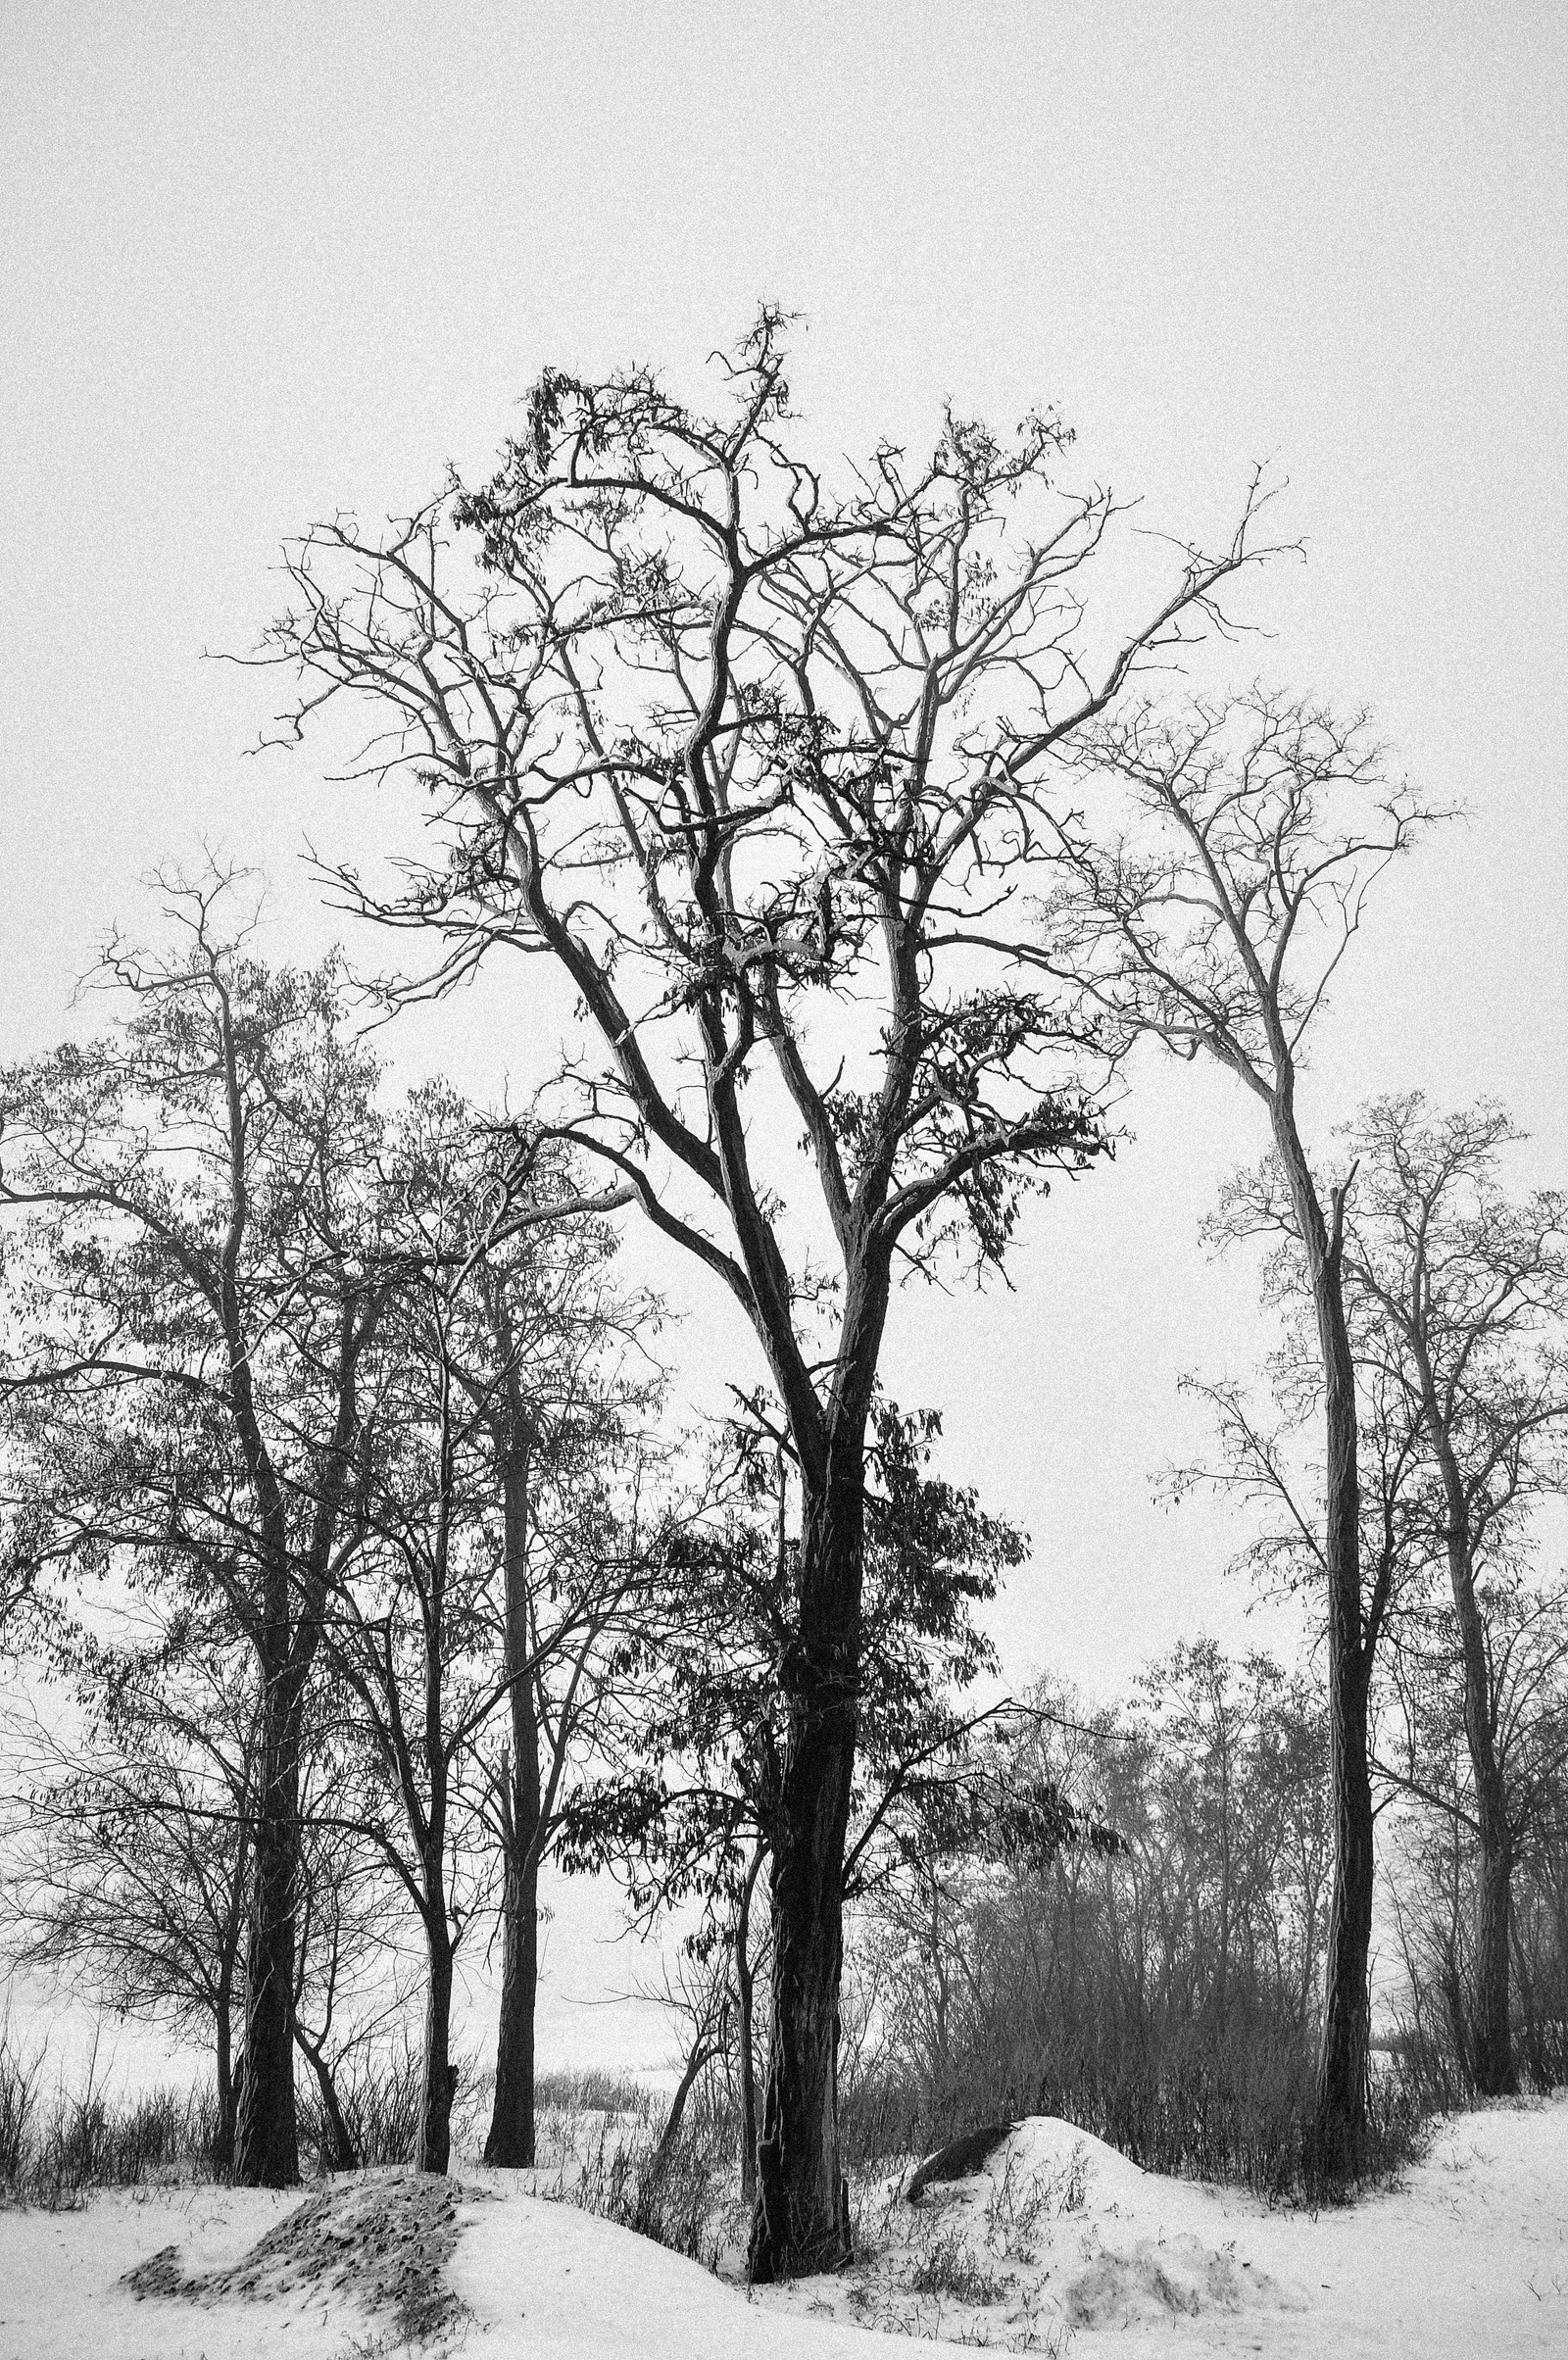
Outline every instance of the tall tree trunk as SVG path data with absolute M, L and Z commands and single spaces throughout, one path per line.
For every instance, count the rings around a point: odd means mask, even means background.
M 217 2111 L 212 2153 L 213 2168 L 219 2173 L 228 2172 L 234 2161 L 237 2100 L 232 2062 L 231 1990 L 228 1975 L 225 1970 L 216 2013 L 216 2072 Z
M 1321 2172 L 1340 2177 L 1356 2166 L 1364 2137 L 1370 2056 L 1369 1958 L 1374 1892 L 1374 1835 L 1367 1735 L 1367 1696 L 1358 1623 L 1350 1625 L 1346 1598 L 1336 1594 L 1331 1575 L 1330 1631 L 1330 1749 L 1335 1856 L 1327 1934 L 1325 2001 L 1316 2093 L 1315 2157 Z
M 503 1802 L 503 1968 L 494 2102 L 483 2160 L 499 2167 L 531 2168 L 535 2161 L 535 2025 L 538 1974 L 538 1889 L 542 1801 L 539 1720 L 532 1670 L 527 1567 L 530 1458 L 509 1330 L 502 1331 L 509 1357 L 510 1433 L 500 1454 L 503 1486 L 505 1608 L 504 1668 L 510 1679 L 511 1761 Z
M 234 2179 L 241 2186 L 283 2188 L 297 2185 L 300 2177 L 294 2077 L 294 1998 L 299 1852 L 298 1813 L 301 1676 L 288 1647 L 286 1607 L 280 1641 L 275 1639 L 265 1663 L 252 1893 L 247 1944 L 244 2056 L 235 2139 Z
M 843 1870 L 856 1745 L 863 1515 L 863 1458 L 858 1438 L 852 1467 L 806 1491 L 799 1629 L 780 1665 L 788 1716 L 785 1763 L 771 1842 L 772 2025 L 748 2267 L 754 2284 L 838 2268 L 851 2258 L 848 2190 L 841 2166 L 837 2099 Z
M 444 2174 L 449 2166 L 451 2139 L 451 2115 L 457 2081 L 450 2054 L 450 2022 L 453 1982 L 453 1950 L 446 1932 L 444 1909 L 440 1918 L 426 1923 L 428 1966 L 420 2102 L 414 2167 L 421 2173 Z
M 1417 1323 L 1412 1330 L 1427 1417 L 1444 1488 L 1448 1572 L 1460 1639 L 1463 1680 L 1463 1721 L 1476 1791 L 1479 1840 L 1475 1896 L 1473 1974 L 1469 2005 L 1471 2065 L 1477 2093 L 1488 2096 L 1515 2095 L 1519 2085 L 1512 2044 L 1510 1997 L 1510 1932 L 1513 1844 L 1502 1767 L 1499 1761 L 1486 1632 L 1477 1597 L 1469 1503 L 1449 1426 L 1445 1419 L 1425 1330 Z
M 1476 1893 L 1474 1997 L 1472 2006 L 1474 2069 L 1477 2090 L 1485 2096 L 1517 2095 L 1519 2084 L 1512 2040 L 1510 1994 L 1510 1958 L 1512 1842 L 1500 1792 L 1482 1807 L 1480 1855 Z
M 742 1890 L 733 1943 L 738 2002 L 738 2074 L 741 2114 L 741 2198 L 747 2206 L 755 2206 L 758 2190 L 757 2153 L 758 2143 L 758 2113 L 754 2027 L 755 2005 L 755 1977 L 750 1956 L 751 1902 L 766 1846 L 760 1838 L 755 1847 Z
M 535 2101 L 535 2018 L 538 1971 L 537 1862 L 531 1839 L 525 1842 L 509 1841 L 506 1852 L 503 1908 L 503 1967 L 494 2103 L 484 2154 L 486 2164 L 531 2169 L 536 2159 Z
M 1308 1267 L 1324 1380 L 1326 1432 L 1325 1566 L 1328 1635 L 1331 1808 L 1334 1831 L 1334 1866 L 1327 1935 L 1325 2002 L 1317 2081 L 1313 2144 L 1318 2170 L 1337 2177 L 1355 2167 L 1364 2139 L 1370 2053 L 1369 1961 L 1375 1874 L 1374 1834 L 1367 1719 L 1370 1647 L 1363 1616 L 1355 1368 L 1346 1321 L 1343 1274 L 1343 1191 L 1334 1201 L 1332 1227 L 1326 1224 L 1296 1125 L 1289 1088 L 1273 1101 L 1273 1128 Z

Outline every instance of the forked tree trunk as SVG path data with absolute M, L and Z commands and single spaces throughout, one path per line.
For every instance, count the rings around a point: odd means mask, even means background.
M 443 2174 L 448 2170 L 451 2141 L 451 2118 L 456 2079 L 450 2053 L 450 2022 L 453 1982 L 453 1951 L 445 1931 L 444 1910 L 438 1926 L 426 1923 L 428 1964 L 420 2103 L 414 2165 L 420 2173 Z
M 332 2073 L 325 2059 L 324 2048 L 302 2036 L 297 2025 L 296 2034 L 300 2049 L 310 2063 L 316 2078 L 329 2139 L 330 2170 L 353 2171 L 359 2168 L 359 2154 L 344 2115 Z
M 837 2099 L 843 1872 L 856 1745 L 863 1505 L 861 1459 L 857 1448 L 853 1473 L 806 1495 L 799 1632 L 780 1666 L 789 1721 L 785 1764 L 771 1842 L 771 2034 L 748 2266 L 754 2284 L 835 2269 L 851 2259 L 848 2190 L 841 2165 Z
M 301 1676 L 287 1647 L 287 1617 L 283 1618 L 284 1638 L 266 1666 L 253 1861 L 253 1889 L 247 1939 L 244 2053 L 234 2148 L 234 2179 L 241 2186 L 282 2188 L 296 2186 L 300 2178 L 294 2074 L 294 1994 L 299 1840 L 298 1821 Z

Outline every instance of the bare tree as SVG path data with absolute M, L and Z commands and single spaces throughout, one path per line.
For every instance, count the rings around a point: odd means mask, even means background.
M 146 1649 L 98 1649 L 78 1677 L 80 1715 L 62 1697 L 6 1731 L 16 1796 L 7 1809 L 9 1951 L 12 1963 L 45 1970 L 89 1992 L 112 2010 L 211 2040 L 217 2112 L 213 2161 L 223 2170 L 232 2164 L 237 2104 L 234 2035 L 242 2000 L 257 1727 L 255 1685 L 230 1649 L 183 1647 L 176 1671 L 149 1659 Z
M 1402 782 L 1392 780 L 1362 722 L 1347 724 L 1311 706 L 1257 694 L 1220 709 L 1198 707 L 1171 717 L 1149 706 L 1100 729 L 1082 756 L 1131 806 L 1118 832 L 1070 820 L 1058 832 L 1070 877 L 1051 910 L 1058 941 L 1037 954 L 1043 964 L 1086 976 L 1093 1004 L 1184 1057 L 1212 1056 L 1255 1097 L 1267 1118 L 1283 1200 L 1266 1186 L 1259 1205 L 1243 1190 L 1232 1200 L 1233 1227 L 1274 1226 L 1283 1208 L 1304 1262 L 1316 1333 L 1326 1442 L 1322 1552 L 1336 1844 L 1317 2116 L 1317 2146 L 1326 2169 L 1352 2161 L 1365 2121 L 1370 2027 L 1368 1965 L 1374 1887 L 1373 1809 L 1366 1730 L 1375 1622 L 1363 1591 L 1355 1363 L 1347 1323 L 1343 1267 L 1347 1181 L 1326 1189 L 1313 1168 L 1299 1124 L 1296 1092 L 1306 1037 L 1359 925 L 1371 884 L 1433 816 Z
M 233 2040 L 242 2009 L 261 1723 L 254 1662 L 218 1595 L 204 1612 L 134 1593 L 56 1618 L 47 1667 L 69 1672 L 70 1694 L 55 1688 L 5 1730 L 17 1795 L 5 1814 L 13 1962 L 48 1970 L 113 2010 L 211 2039 L 217 2111 L 212 2160 L 222 2170 L 232 2166 L 242 2072 Z M 328 1836 L 316 1826 L 316 1795 L 341 1773 L 313 1727 L 303 1748 L 293 2023 L 296 2044 L 328 2093 L 333 2012 L 358 1995 L 383 1938 L 373 1861 L 335 1825 Z
M 491 1814 L 502 1856 L 502 1977 L 494 2099 L 484 2160 L 495 2165 L 528 2167 L 535 2161 L 535 2017 L 538 1982 L 538 1883 L 563 1830 L 576 1767 L 592 1746 L 625 1635 L 628 1553 L 615 1522 L 626 1493 L 620 1474 L 648 1446 L 640 1430 L 659 1390 L 645 1342 L 658 1308 L 647 1296 L 612 1294 L 603 1274 L 612 1244 L 604 1224 L 580 1219 L 543 1222 L 488 1253 L 475 1269 L 486 1353 L 475 1373 L 465 1375 L 489 1438 L 493 1486 L 501 1500 L 501 1656 L 507 1679 L 509 1735 L 491 1787 Z M 554 1646 L 544 1644 L 566 1595 L 583 1610 Z M 535 1168 L 531 1191 L 547 1205 L 553 1185 Z
M 378 1140 L 373 1064 L 341 1037 L 337 970 L 270 974 L 246 951 L 244 926 L 224 935 L 226 875 L 168 892 L 179 947 L 162 956 L 112 946 L 99 978 L 128 1010 L 115 1033 L 0 1073 L 1 1199 L 25 1224 L 12 1239 L 14 1319 L 0 1375 L 13 1507 L 34 1577 L 122 1565 L 133 1578 L 222 1598 L 255 1656 L 261 1696 L 246 1973 L 245 2055 L 234 2170 L 244 2184 L 285 2186 L 298 2180 L 292 2008 L 296 1962 L 301 1729 L 325 1593 L 356 1460 L 359 1374 L 383 1300 L 377 1252 L 358 1228 L 365 1171 Z
M 1432 1530 L 1446 1578 L 1458 1657 L 1478 1848 L 1470 2043 L 1475 2084 L 1485 2095 L 1516 2090 L 1509 2008 L 1510 1890 L 1527 1780 L 1511 1797 L 1503 1752 L 1517 1703 L 1511 1695 L 1520 1632 L 1492 1621 L 1508 1598 L 1532 1515 L 1544 1498 L 1559 1496 L 1568 1477 L 1568 1203 L 1555 1191 L 1513 1202 L 1498 1177 L 1500 1155 L 1519 1136 L 1502 1108 L 1490 1105 L 1435 1119 L 1418 1095 L 1377 1102 L 1352 1128 L 1358 1192 L 1344 1253 L 1354 1350 L 1402 1394 L 1433 1477 Z
M 344 871 L 353 905 L 444 943 L 436 990 L 499 948 L 544 955 L 576 993 L 598 1049 L 564 1075 L 558 1130 L 629 1181 L 648 1219 L 728 1290 L 752 1325 L 788 1425 L 807 1499 L 797 1623 L 778 1666 L 788 1720 L 778 1836 L 771 1854 L 772 2031 L 750 2271 L 757 2280 L 836 2266 L 850 2249 L 835 2091 L 843 1854 L 856 1747 L 864 1439 L 895 1276 L 966 1240 L 981 1267 L 1003 1259 L 1024 1188 L 1103 1151 L 1077 1038 L 1052 997 L 1020 988 L 1006 961 L 1025 929 L 1017 889 L 1049 850 L 1045 799 L 1060 757 L 1120 696 L 1133 672 L 1213 617 L 1220 587 L 1251 558 L 1256 497 L 1216 554 L 1187 548 L 1138 622 L 1106 632 L 1083 626 L 1091 565 L 1118 513 L 1108 492 L 1059 493 L 1053 480 L 1070 439 L 1054 418 L 1031 418 L 1010 446 L 951 416 L 928 466 L 884 445 L 836 492 L 792 436 L 782 319 L 769 312 L 723 368 L 724 414 L 705 418 L 639 369 L 595 384 L 547 370 L 496 478 L 377 540 L 341 519 L 312 531 L 290 559 L 298 598 L 263 653 L 302 675 L 293 728 L 339 697 L 371 710 L 370 767 L 419 779 L 440 847 L 390 900 Z M 1003 962 L 980 942 L 980 916 L 1009 934 Z
M 1562 1903 L 1565 1844 L 1564 1776 L 1568 1768 L 1568 1607 L 1559 1593 L 1532 1589 L 1514 1578 L 1484 1593 L 1482 1633 L 1493 1768 L 1506 1831 L 1508 1955 L 1499 1995 L 1494 1959 L 1487 1954 L 1498 1909 L 1485 1889 L 1497 1872 L 1484 1845 L 1478 1783 L 1469 1736 L 1463 1643 L 1452 1602 L 1434 1601 L 1425 1613 L 1404 1617 L 1390 1666 L 1390 1696 L 1377 1765 L 1401 1802 L 1389 1882 L 1416 2029 L 1450 2058 L 1463 2090 L 1483 2090 L 1498 2065 L 1494 2008 L 1508 2007 L 1505 2066 L 1517 2083 L 1522 2063 L 1540 2088 L 1558 2083 L 1568 2040 L 1561 2001 L 1568 1974 Z
M 421 2105 L 414 2160 L 420 2171 L 447 2170 L 455 2076 L 449 2043 L 456 1951 L 488 1898 L 494 1852 L 483 1837 L 492 1784 L 484 1758 L 493 1724 L 507 1706 L 550 1695 L 544 1668 L 568 1665 L 564 1712 L 570 1723 L 572 1693 L 634 1577 L 616 1522 L 580 1483 L 574 1497 L 585 1581 L 563 1550 L 548 1581 L 524 1594 L 519 1620 L 513 1547 L 518 1500 L 492 1477 L 497 1424 L 509 1435 L 518 1373 L 514 1330 L 492 1316 L 506 1294 L 504 1270 L 485 1266 L 530 1231 L 605 1203 L 522 1196 L 533 1158 L 514 1156 L 501 1167 L 471 1155 L 472 1116 L 449 1092 L 416 1093 L 391 1138 L 380 1176 L 389 1275 L 377 1336 L 365 1367 L 363 1432 L 346 1541 L 333 1564 L 322 1630 L 332 1668 L 355 1701 L 354 1723 L 371 1769 L 362 1807 L 342 1806 L 342 1823 L 375 1842 L 419 1917 L 427 1959 Z

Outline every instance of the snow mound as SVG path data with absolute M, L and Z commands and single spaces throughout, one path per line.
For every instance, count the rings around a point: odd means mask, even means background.
M 1216 2313 L 1238 2313 L 1247 2308 L 1300 2309 L 1302 2297 L 1279 2286 L 1268 2274 L 1237 2260 L 1233 2246 L 1213 2250 L 1189 2232 L 1168 2239 L 1140 2238 L 1129 2245 L 1103 2245 L 1065 2286 L 1064 2314 L 1073 2327 L 1116 2327 L 1180 2317 L 1195 2319 Z
M 1208 2190 L 1147 2174 L 1107 2143 L 1055 2117 L 1017 2122 L 991 2145 L 968 2176 L 928 2181 L 907 2173 L 858 2194 L 856 2261 L 840 2277 L 779 2289 L 764 2299 L 788 2309 L 854 2321 L 891 2333 L 1012 2350 L 1059 2349 L 1078 2331 L 1213 2320 L 1247 2311 L 1259 2317 L 1300 2308 L 1298 2292 L 1236 2251 L 1235 2227 Z
M 403 2339 L 428 2338 L 455 2324 L 464 2307 L 447 2283 L 447 2268 L 458 2239 L 458 2205 L 467 2192 L 453 2181 L 428 2175 L 393 2174 L 338 2182 L 303 2202 L 274 2224 L 240 2260 L 216 2271 L 186 2272 L 177 2245 L 167 2245 L 125 2274 L 123 2283 L 140 2300 L 150 2296 L 176 2297 L 208 2304 L 234 2296 L 267 2302 L 307 2289 L 354 2295 L 370 2314 L 390 2314 Z
M 993 2153 L 986 2168 L 994 2178 L 1004 2179 L 1009 2173 L 1062 2199 L 1062 2210 L 1083 2210 L 1093 2195 L 1098 2208 L 1148 2203 L 1152 2189 L 1162 2185 L 1113 2146 L 1058 2117 L 1031 2117 L 1015 2125 L 1004 2144 Z

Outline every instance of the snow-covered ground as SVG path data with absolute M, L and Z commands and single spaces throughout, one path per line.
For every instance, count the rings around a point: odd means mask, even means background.
M 515 2177 L 464 2166 L 459 2191 L 390 2174 L 304 2199 L 207 2187 L 103 2194 L 75 2212 L 0 2212 L 0 2360 L 383 2360 L 413 2350 L 505 2360 L 867 2360 L 919 2336 L 1075 2356 L 1266 2352 L 1274 2360 L 1452 2360 L 1568 2353 L 1568 2102 L 1472 2113 L 1449 2122 L 1401 2189 L 1335 2214 L 1273 2213 L 1239 2195 L 1152 2178 L 1060 2122 L 1022 2124 L 973 2179 L 935 2188 L 913 2209 L 890 2188 L 861 2195 L 863 2257 L 849 2274 L 754 2295 L 587 2212 L 525 2193 Z

